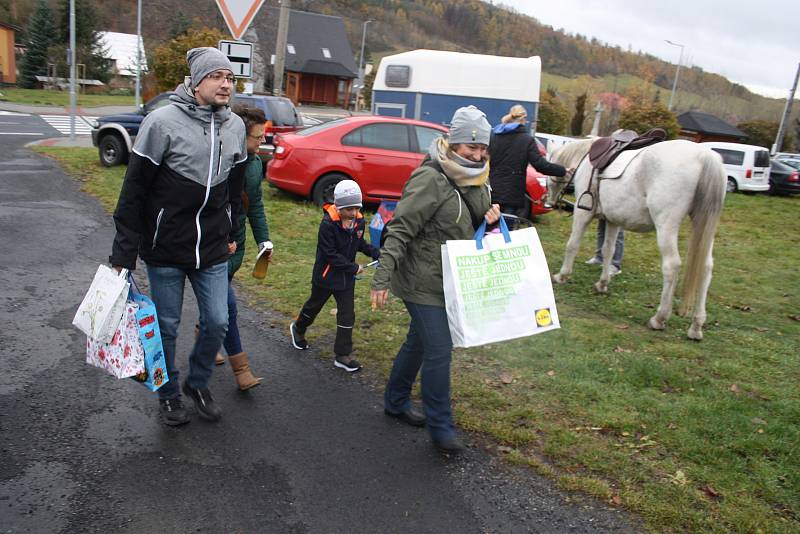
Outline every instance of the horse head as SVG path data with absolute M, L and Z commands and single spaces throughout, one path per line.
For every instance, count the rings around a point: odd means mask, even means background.
M 591 144 L 594 139 L 582 139 L 565 144 L 553 151 L 550 157 L 550 161 L 568 168 L 577 168 L 581 161 L 588 153 Z M 547 197 L 546 204 L 554 206 L 558 203 L 563 195 L 565 187 L 573 181 L 573 175 L 569 174 L 563 177 L 558 177 L 548 176 L 547 181 Z

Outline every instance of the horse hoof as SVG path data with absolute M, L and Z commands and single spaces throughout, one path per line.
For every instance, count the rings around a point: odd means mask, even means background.
M 566 282 L 568 278 L 566 276 L 559 273 L 560 274 L 553 275 L 552 278 L 553 282 L 557 284 L 562 284 Z
M 609 293 L 608 292 L 608 286 L 599 282 L 595 283 L 593 287 L 594 287 L 595 293 L 604 295 Z
M 665 322 L 657 320 L 656 317 L 652 317 L 648 322 L 648 327 L 653 330 L 656 330 L 661 331 L 665 329 Z
M 687 337 L 692 340 L 697 341 L 702 341 L 703 337 L 703 333 L 701 329 L 692 327 L 690 327 L 687 334 Z

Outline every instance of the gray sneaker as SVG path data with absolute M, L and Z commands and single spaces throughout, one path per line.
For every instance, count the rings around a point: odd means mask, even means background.
M 612 277 L 617 275 L 621 273 L 622 272 L 621 268 L 616 266 L 612 264 L 609 268 L 609 273 Z
M 603 260 L 597 256 L 593 256 L 593 257 L 586 261 L 585 260 L 585 264 L 592 265 L 601 265 L 603 262 Z

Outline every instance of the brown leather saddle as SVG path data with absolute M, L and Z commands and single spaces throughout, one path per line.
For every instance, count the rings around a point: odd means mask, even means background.
M 595 196 L 592 190 L 592 183 L 596 176 L 599 184 L 599 174 L 614 161 L 614 160 L 622 151 L 642 148 L 666 140 L 666 131 L 660 128 L 653 128 L 641 136 L 632 130 L 617 130 L 610 136 L 597 139 L 590 147 L 588 157 L 593 168 L 587 188 L 578 198 L 575 204 L 577 208 L 592 212 L 595 207 Z
M 608 166 L 622 151 L 642 148 L 666 139 L 666 131 L 660 128 L 654 128 L 639 136 L 634 130 L 616 130 L 611 136 L 600 138 L 593 142 L 589 151 L 589 160 L 592 165 L 599 173 Z

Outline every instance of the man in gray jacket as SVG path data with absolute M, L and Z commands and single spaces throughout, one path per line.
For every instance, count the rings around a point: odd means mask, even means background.
M 207 387 L 215 358 L 225 336 L 228 322 L 227 291 L 227 259 L 235 251 L 244 171 L 247 159 L 245 127 L 241 119 L 230 111 L 229 105 L 235 83 L 230 61 L 215 48 L 195 48 L 186 53 L 192 79 L 177 88 L 170 104 L 151 113 L 143 121 L 135 142 L 114 216 L 117 231 L 109 261 L 116 268 L 135 268 L 137 255 L 145 262 L 153 301 L 157 310 L 169 381 L 158 390 L 163 421 L 172 426 L 188 423 L 189 419 L 180 397 L 179 372 L 175 362 L 176 336 L 181 317 L 185 279 L 190 281 L 199 306 L 199 333 L 189 357 L 189 373 L 182 385 L 182 391 L 193 399 L 198 415 L 214 422 L 222 416 Z

